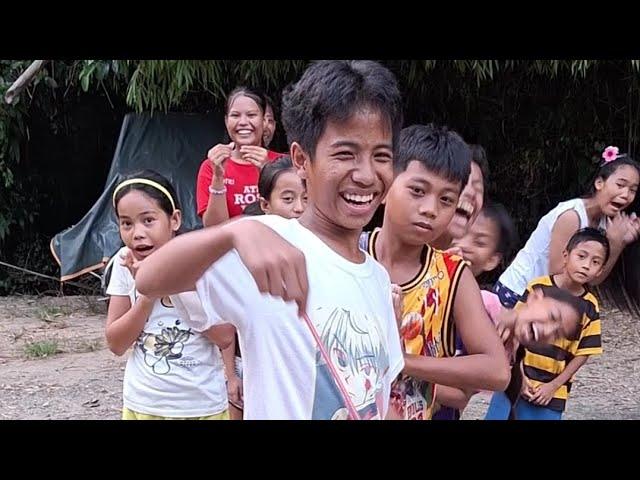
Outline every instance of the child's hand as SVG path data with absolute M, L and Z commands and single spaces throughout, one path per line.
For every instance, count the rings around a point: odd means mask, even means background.
M 135 279 L 138 270 L 141 262 L 136 259 L 132 251 L 128 248 L 120 254 L 120 264 L 126 267 L 130 272 L 133 278 Z
M 635 213 L 628 215 L 624 212 L 620 212 L 615 217 L 607 219 L 607 236 L 610 241 L 619 245 L 625 246 L 637 240 L 640 236 L 640 220 Z
M 525 397 L 527 400 L 532 401 L 534 395 L 536 390 L 532 382 L 523 374 L 522 377 L 521 395 Z
M 454 255 L 456 255 L 462 258 L 463 257 L 463 253 L 461 248 L 457 246 L 453 246 L 444 251 L 445 254 Z
M 240 147 L 240 152 L 243 159 L 250 162 L 257 167 L 260 168 L 268 161 L 268 150 L 262 147 L 248 145 L 244 145 Z
M 243 388 L 242 381 L 237 375 L 233 375 L 232 377 L 227 380 L 227 385 L 228 399 L 230 403 L 239 408 L 243 408 Z
M 286 301 L 294 301 L 298 306 L 300 315 L 305 314 L 308 290 L 308 279 L 304 254 L 269 227 L 256 220 L 247 219 L 226 224 L 223 228 L 228 229 L 231 235 L 232 247 L 236 249 L 246 267 L 253 277 L 260 292 L 279 297 Z
M 392 284 L 392 299 L 394 311 L 399 330 L 402 323 L 402 315 L 403 299 L 403 295 L 401 287 L 395 284 Z
M 229 144 L 218 144 L 209 150 L 207 157 L 212 163 L 215 169 L 221 169 L 223 165 L 225 160 L 230 157 L 235 146 L 234 142 L 230 142 Z
M 627 245 L 632 243 L 640 238 L 640 218 L 637 217 L 635 212 L 632 212 L 627 218 L 627 232 L 623 238 L 623 242 Z
M 531 398 L 532 403 L 542 406 L 547 406 L 553 398 L 554 395 L 557 390 L 557 388 L 554 384 L 550 383 L 546 383 L 538 386 L 535 390 Z

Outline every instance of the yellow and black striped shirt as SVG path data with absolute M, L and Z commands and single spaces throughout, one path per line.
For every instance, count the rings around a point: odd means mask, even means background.
M 524 374 L 535 387 L 553 381 L 558 375 L 562 373 L 568 364 L 577 355 L 596 355 L 602 353 L 601 336 L 601 326 L 598 301 L 593 293 L 586 291 L 581 297 L 583 301 L 582 328 L 578 340 L 558 339 L 549 345 L 529 346 L 525 348 L 525 355 L 523 360 Z M 554 397 L 546 407 L 557 411 L 564 411 L 573 379 L 571 378 L 555 392 Z M 552 286 L 556 286 L 551 276 L 544 276 L 531 281 L 528 286 L 522 301 L 526 301 L 526 297 L 533 288 L 539 288 L 543 290 Z

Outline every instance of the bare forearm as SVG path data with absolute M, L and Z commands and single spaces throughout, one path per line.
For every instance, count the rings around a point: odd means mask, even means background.
M 181 235 L 171 240 L 147 258 L 141 262 L 136 278 L 136 288 L 143 294 L 154 297 L 160 297 L 193 289 L 196 282 L 204 273 L 208 267 L 232 248 L 232 240 L 230 232 L 226 225 L 221 227 L 209 228 Z
M 216 194 L 210 193 L 209 200 L 205 211 L 202 217 L 204 227 L 207 227 L 217 225 L 229 219 L 228 204 L 227 206 L 226 194 Z M 213 189 L 221 191 L 224 190 L 224 185 L 222 177 L 219 173 L 213 181 L 211 185 Z
M 140 334 L 153 308 L 154 301 L 144 297 L 140 297 L 138 301 L 123 315 L 107 325 L 105 335 L 110 350 L 115 354 L 119 356 L 124 354 L 129 347 L 133 344 Z
M 236 346 L 235 335 L 234 335 L 228 347 L 222 350 L 222 357 L 224 365 L 225 372 L 226 378 L 231 378 L 232 376 L 236 376 L 235 367 L 235 356 Z
M 594 285 L 599 285 L 606 280 L 609 275 L 613 269 L 620 255 L 624 249 L 624 245 L 616 242 L 610 242 L 610 255 L 608 260 L 600 275 L 598 276 L 590 283 Z
M 436 402 L 442 405 L 460 410 L 463 410 L 467 405 L 471 396 L 464 390 L 458 388 L 441 385 L 437 385 L 436 390 Z
M 588 355 L 580 355 L 573 358 L 566 366 L 563 372 L 558 375 L 552 382 L 556 389 L 556 390 L 564 384 L 586 363 L 588 359 Z
M 503 391 L 509 383 L 510 371 L 505 355 L 501 355 L 494 357 L 484 354 L 477 354 L 458 357 L 444 358 L 438 358 L 409 354 L 405 354 L 405 366 L 403 373 L 418 379 L 442 385 L 468 390 L 484 390 Z

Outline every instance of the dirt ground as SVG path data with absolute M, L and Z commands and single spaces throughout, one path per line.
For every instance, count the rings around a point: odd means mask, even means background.
M 126 357 L 116 357 L 106 347 L 103 334 L 106 309 L 106 304 L 95 297 L 0 297 L 0 410 L 0 419 L 118 419 L 120 415 L 122 381 Z M 640 320 L 613 310 L 603 314 L 603 338 L 605 353 L 602 357 L 592 359 L 579 373 L 570 398 L 565 419 L 640 419 Z M 482 418 L 489 402 L 489 395 L 477 395 L 463 415 L 467 419 Z

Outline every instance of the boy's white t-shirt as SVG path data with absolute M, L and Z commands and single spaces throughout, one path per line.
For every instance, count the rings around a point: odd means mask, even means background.
M 231 250 L 212 265 L 196 283 L 198 293 L 210 320 L 233 323 L 238 330 L 243 363 L 244 409 L 245 419 L 341 419 L 347 417 L 346 404 L 318 349 L 308 326 L 298 315 L 296 305 L 259 292 L 255 281 L 235 250 Z M 391 284 L 386 270 L 366 253 L 363 264 L 352 263 L 338 254 L 296 220 L 268 215 L 248 218 L 240 221 L 261 221 L 305 254 L 309 285 L 307 314 L 315 326 L 360 418 L 384 418 L 388 408 L 391 383 L 405 366 L 391 298 Z
M 126 365 L 123 388 L 123 403 L 125 407 L 138 413 L 168 417 L 199 417 L 219 414 L 228 408 L 224 368 L 219 348 L 200 333 L 212 326 L 203 309 L 196 291 L 191 291 L 157 300 L 143 330 L 134 345 Z M 129 270 L 116 260 L 113 265 L 111 277 L 107 291 L 108 295 L 129 296 L 132 306 L 138 297 L 134 280 Z M 124 251 L 126 246 L 117 255 Z

